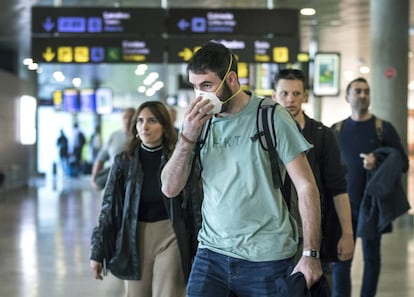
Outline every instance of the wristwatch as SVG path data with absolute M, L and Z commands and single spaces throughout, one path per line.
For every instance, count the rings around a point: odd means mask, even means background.
M 320 252 L 316 250 L 312 250 L 314 249 L 310 250 L 304 250 L 302 255 L 305 256 L 313 257 L 316 258 L 320 258 Z

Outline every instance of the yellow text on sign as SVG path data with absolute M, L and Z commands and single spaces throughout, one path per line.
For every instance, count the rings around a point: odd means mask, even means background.
M 74 48 L 74 61 L 77 62 L 84 63 L 89 62 L 89 48 L 85 46 L 78 46 Z
M 72 47 L 70 47 L 60 46 L 62 47 L 58 47 L 58 49 L 57 53 L 58 53 L 57 57 L 57 61 L 59 62 L 63 62 L 68 63 L 73 62 L 73 58 Z
M 289 51 L 287 47 L 274 47 L 273 50 L 273 61 L 276 63 L 287 63 L 289 60 Z

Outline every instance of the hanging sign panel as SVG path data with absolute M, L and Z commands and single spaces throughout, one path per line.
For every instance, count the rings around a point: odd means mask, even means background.
M 298 36 L 299 34 L 299 17 L 298 10 L 292 9 L 199 9 L 169 9 L 167 19 L 167 28 L 166 30 L 168 34 L 224 34 L 257 35 L 264 35 L 268 34 Z
M 172 9 L 125 7 L 116 8 L 110 7 L 54 7 L 32 6 L 32 33 L 37 34 L 63 33 L 76 34 L 95 34 L 99 33 L 112 34 L 158 34 L 162 33 L 175 34 L 226 34 L 259 35 L 269 34 L 282 35 L 299 35 L 299 14 L 297 9 Z
M 164 20 L 166 16 L 166 11 L 159 8 L 127 8 L 95 7 L 48 7 L 34 6 L 32 9 L 32 34 L 49 34 L 53 33 L 70 34 L 138 34 L 160 34 L 165 32 Z
M 299 42 L 298 38 L 289 38 L 285 37 L 268 39 L 264 38 L 254 38 L 244 37 L 223 39 L 225 38 L 220 38 L 214 39 L 198 37 L 189 39 L 190 38 L 178 37 L 170 37 L 168 40 L 168 46 L 167 50 L 168 54 L 168 63 L 184 63 L 188 61 L 199 48 L 209 41 L 213 41 L 221 43 L 233 51 L 239 62 L 254 63 L 282 63 L 295 62 L 299 51 Z
M 98 63 L 102 62 L 119 63 L 140 62 L 163 63 L 166 56 L 169 63 L 178 63 L 187 62 L 197 48 L 212 39 L 222 43 L 234 51 L 240 61 L 256 63 L 281 63 L 294 62 L 299 49 L 299 23 L 298 10 L 294 9 L 184 9 L 87 7 L 36 7 L 32 8 L 32 54 L 35 61 L 42 63 Z
M 35 38 L 32 38 L 32 55 L 34 60 L 42 63 L 135 63 L 139 62 L 156 63 L 163 63 L 164 41 L 160 38 L 111 38 L 101 39 L 79 38 L 66 38 L 62 39 L 46 38 Z

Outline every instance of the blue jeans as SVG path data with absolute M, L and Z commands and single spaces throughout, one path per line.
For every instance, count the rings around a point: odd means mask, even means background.
M 276 296 L 276 287 L 275 282 L 277 278 L 289 275 L 293 268 L 293 258 L 276 261 L 252 262 L 219 254 L 207 249 L 198 249 L 193 265 L 187 287 L 187 297 L 229 297 L 233 296 L 244 297 L 267 297 Z
M 380 245 L 381 247 L 381 235 L 372 240 L 362 239 L 362 249 L 364 264 L 363 278 L 360 295 L 362 297 L 372 297 L 376 295 L 381 266 Z M 352 292 L 351 289 L 351 268 L 352 260 L 339 262 L 334 263 L 332 267 L 333 283 L 333 297 L 350 297 Z

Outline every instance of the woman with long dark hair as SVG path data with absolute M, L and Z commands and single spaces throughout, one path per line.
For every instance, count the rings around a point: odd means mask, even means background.
M 140 105 L 134 115 L 130 129 L 130 138 L 125 151 L 116 157 L 104 192 L 103 202 L 99 222 L 92 235 L 90 265 L 96 279 L 102 279 L 102 273 L 106 266 L 117 277 L 126 280 L 126 297 L 159 297 L 164 296 L 179 297 L 185 295 L 185 288 L 191 265 L 191 246 L 195 243 L 191 243 L 187 212 L 182 207 L 182 199 L 168 199 L 161 193 L 160 175 L 161 167 L 168 159 L 174 149 L 177 136 L 166 108 L 163 103 L 156 101 L 149 101 Z M 107 232 L 104 226 L 111 220 L 115 221 L 119 220 L 119 226 L 115 238 L 115 251 L 109 257 L 105 255 L 106 240 Z M 117 187 L 122 189 L 123 196 L 122 219 L 111 216 L 114 197 L 119 193 Z

